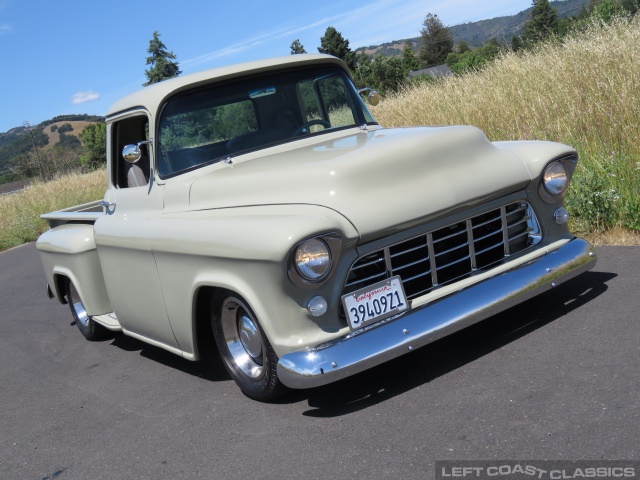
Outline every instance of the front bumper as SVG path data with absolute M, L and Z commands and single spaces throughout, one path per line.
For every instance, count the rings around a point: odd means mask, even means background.
M 379 326 L 355 333 L 318 347 L 286 354 L 280 358 L 277 368 L 278 375 L 282 383 L 291 388 L 309 388 L 327 384 L 368 369 L 446 336 L 498 313 L 554 287 L 592 268 L 596 262 L 596 253 L 587 241 L 576 238 L 559 248 L 531 261 L 436 301 L 406 312 Z

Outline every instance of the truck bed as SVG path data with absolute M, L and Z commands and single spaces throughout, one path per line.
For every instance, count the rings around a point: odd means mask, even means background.
M 41 215 L 41 218 L 47 220 L 50 229 L 68 223 L 89 223 L 93 224 L 98 218 L 104 215 L 103 207 L 99 203 L 103 200 L 97 200 L 91 202 L 48 213 Z

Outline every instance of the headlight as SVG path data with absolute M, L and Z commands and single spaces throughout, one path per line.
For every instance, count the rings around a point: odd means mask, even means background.
M 554 161 L 545 168 L 543 175 L 543 184 L 546 191 L 553 196 L 557 196 L 562 194 L 567 186 L 568 178 L 565 167 L 561 161 Z
M 306 280 L 316 282 L 325 278 L 328 274 L 331 268 L 331 255 L 328 245 L 322 240 L 318 238 L 314 238 L 305 241 L 296 248 L 294 256 L 294 265 L 299 275 Z

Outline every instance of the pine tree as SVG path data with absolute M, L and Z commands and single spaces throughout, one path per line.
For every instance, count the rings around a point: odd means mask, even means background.
M 150 69 L 144 71 L 148 81 L 142 85 L 146 86 L 171 78 L 176 77 L 181 73 L 178 62 L 174 61 L 177 56 L 172 52 L 167 51 L 166 47 L 163 42 L 159 39 L 160 35 L 157 31 L 154 31 L 153 38 L 149 43 L 149 47 L 147 51 L 150 55 L 146 59 L 146 65 L 151 65 Z
M 423 23 L 423 27 L 421 33 L 423 44 L 420 54 L 420 58 L 427 67 L 441 64 L 445 62 L 447 55 L 453 51 L 454 43 L 453 37 L 450 31 L 440 20 L 435 14 L 428 13 Z
M 413 51 L 409 42 L 405 42 L 404 47 L 402 53 L 402 65 L 406 76 L 409 72 L 419 70 L 420 66 L 419 62 Z
M 303 54 L 307 53 L 300 41 L 299 39 L 295 39 L 290 45 L 291 55 L 298 54 Z
M 530 46 L 557 33 L 558 25 L 558 17 L 557 10 L 549 5 L 549 0 L 533 0 L 531 15 L 529 20 L 525 22 L 523 38 L 525 44 Z
M 318 52 L 335 56 L 343 60 L 351 70 L 354 70 L 356 66 L 356 54 L 352 52 L 349 46 L 349 41 L 343 37 L 341 33 L 337 31 L 334 27 L 330 26 L 326 30 L 324 35 L 321 39 L 321 45 L 318 49 Z

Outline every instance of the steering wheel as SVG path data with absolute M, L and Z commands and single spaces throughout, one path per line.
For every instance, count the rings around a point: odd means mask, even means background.
M 321 125 L 326 128 L 330 128 L 331 124 L 325 120 L 319 119 L 315 119 L 304 123 L 299 127 L 296 130 L 292 135 L 292 137 L 299 135 L 303 133 L 307 133 L 307 129 L 311 126 L 316 125 Z

